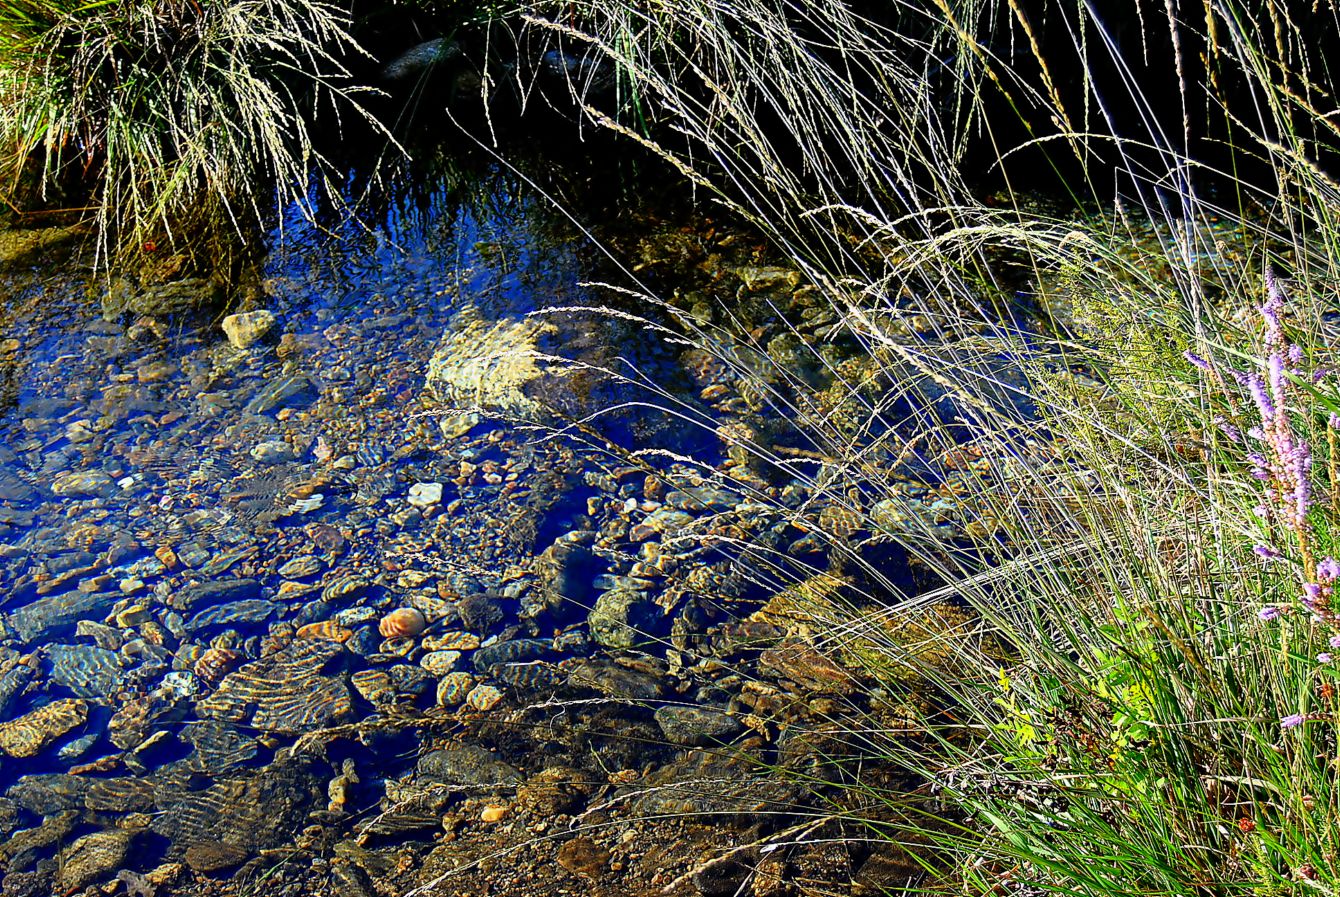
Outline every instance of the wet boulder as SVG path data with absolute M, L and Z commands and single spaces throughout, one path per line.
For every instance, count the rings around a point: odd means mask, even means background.
M 88 716 L 88 703 L 81 699 L 62 699 L 37 709 L 23 716 L 0 725 L 0 751 L 13 758 L 23 759 L 37 756 L 67 733 L 84 724 Z
M 10 617 L 10 624 L 24 643 L 43 642 L 62 636 L 72 634 L 80 620 L 102 618 L 120 596 L 108 593 L 73 590 L 62 594 L 40 599 L 17 609 Z
M 515 785 L 524 780 L 521 772 L 480 746 L 469 744 L 461 744 L 429 752 L 421 757 L 416 765 L 417 780 L 426 783 L 437 783 L 460 786 L 484 786 Z
M 588 619 L 592 637 L 597 643 L 608 648 L 625 649 L 658 635 L 664 623 L 664 612 L 644 591 L 621 585 L 604 592 L 598 597 Z
M 670 742 L 679 745 L 708 746 L 728 741 L 741 731 L 742 725 L 729 714 L 711 708 L 669 705 L 658 709 L 655 713 L 655 721 Z
M 162 316 L 207 307 L 223 299 L 224 289 L 220 283 L 202 278 L 185 278 L 164 283 L 141 283 L 125 277 L 114 280 L 102 300 L 103 319 L 114 321 L 123 314 Z
M 60 853 L 56 884 L 62 893 L 73 893 L 114 874 L 123 864 L 130 850 L 132 837 L 129 832 L 113 829 L 95 832 L 80 838 Z
M 233 314 L 224 317 L 221 326 L 231 345 L 238 350 L 247 350 L 270 334 L 277 322 L 275 314 L 269 310 L 261 309 L 252 311 Z

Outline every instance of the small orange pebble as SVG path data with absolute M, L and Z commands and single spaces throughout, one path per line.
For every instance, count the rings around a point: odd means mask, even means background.
M 483 810 L 480 817 L 482 822 L 489 823 L 495 823 L 501 821 L 507 814 L 507 808 L 503 806 L 493 805 L 488 805 Z

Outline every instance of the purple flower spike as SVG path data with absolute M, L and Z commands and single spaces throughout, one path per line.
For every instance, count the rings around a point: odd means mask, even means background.
M 1340 634 L 1331 636 L 1329 640 L 1329 646 L 1336 649 L 1340 649 Z
M 1320 581 L 1325 582 L 1332 582 L 1340 577 L 1340 562 L 1332 558 L 1328 557 L 1320 561 L 1317 566 L 1317 576 Z
M 1262 558 L 1268 560 L 1274 560 L 1281 557 L 1279 552 L 1267 545 L 1257 545 L 1253 547 L 1253 552 Z
M 1304 714 L 1292 714 L 1281 718 L 1280 725 L 1282 729 L 1291 729 L 1301 725 L 1305 720 Z
M 1268 371 L 1271 394 L 1276 404 L 1282 405 L 1285 386 L 1285 360 L 1279 353 L 1272 353 L 1268 360 Z
M 1333 658 L 1332 654 L 1325 652 L 1317 654 L 1317 661 L 1322 664 L 1328 664 L 1332 662 Z
M 1196 367 L 1208 373 L 1212 372 L 1212 366 L 1206 359 L 1188 350 L 1184 353 L 1184 357 L 1192 364 Z
M 1278 608 L 1273 606 L 1267 606 L 1260 609 L 1258 616 L 1260 620 L 1267 622 L 1275 620 L 1279 618 L 1280 612 Z
M 1264 278 L 1267 291 L 1267 298 L 1261 309 L 1262 315 L 1266 325 L 1265 341 L 1268 346 L 1281 345 L 1284 341 L 1284 335 L 1280 316 L 1285 306 L 1285 295 L 1276 278 L 1272 269 L 1267 265 Z
M 1263 421 L 1270 422 L 1275 419 L 1275 408 L 1267 391 L 1264 383 L 1259 376 L 1249 375 L 1247 379 L 1247 385 L 1253 399 L 1256 403 Z
M 1231 442 L 1240 444 L 1242 440 L 1241 434 L 1237 427 L 1227 421 L 1221 414 L 1214 419 L 1214 423 L 1218 426 L 1221 431 Z

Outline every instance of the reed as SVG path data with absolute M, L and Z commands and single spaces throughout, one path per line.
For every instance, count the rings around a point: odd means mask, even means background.
M 536 4 L 525 20 L 616 65 L 639 107 L 586 105 L 589 118 L 651 148 L 700 190 L 749 218 L 822 294 L 840 323 L 830 339 L 856 360 L 835 366 L 830 345 L 809 345 L 819 384 L 774 360 L 744 332 L 687 320 L 684 325 L 784 413 L 800 441 L 830 459 L 808 483 L 820 496 L 862 519 L 872 539 L 895 539 L 945 584 L 932 596 L 901 595 L 860 544 L 832 537 L 829 551 L 866 583 L 862 601 L 828 606 L 823 646 L 897 695 L 906 687 L 888 671 L 914 668 L 931 703 L 916 740 L 871 718 L 845 736 L 863 755 L 914 772 L 935 797 L 929 802 L 835 778 L 880 811 L 869 831 L 922 845 L 928 888 L 999 894 L 1330 893 L 1337 888 L 1335 687 L 1331 652 L 1336 506 L 1334 319 L 1340 193 L 1324 168 L 1335 130 L 1327 111 L 1335 90 L 1322 56 L 1338 35 L 1332 10 L 1207 0 L 1191 16 L 1135 4 L 1098 15 L 1090 4 L 935 3 L 871 21 L 845 2 L 715 4 L 688 0 L 644 7 Z M 939 651 L 910 650 L 886 625 L 946 596 L 970 609 L 985 631 L 979 639 L 948 632 Z M 1015 185 L 1013 159 L 1037 152 L 1062 180 L 1075 211 L 1046 215 Z M 875 512 L 909 505 L 899 485 L 917 478 L 948 488 L 949 523 Z M 960 166 L 985 152 L 1000 185 L 989 203 L 967 183 Z M 743 436 L 735 443 L 768 465 L 781 461 L 767 438 Z M 820 537 L 825 527 L 791 511 Z

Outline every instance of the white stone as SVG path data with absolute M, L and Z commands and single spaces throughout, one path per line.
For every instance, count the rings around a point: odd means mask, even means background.
M 416 483 L 409 488 L 408 503 L 417 507 L 424 508 L 440 503 L 443 493 L 443 485 L 439 483 Z
M 292 446 L 282 440 L 270 440 L 256 444 L 250 451 L 250 457 L 260 463 L 269 464 L 285 463 L 294 460 L 296 453 Z
M 239 350 L 248 349 L 267 335 L 274 327 L 277 319 L 273 312 L 264 309 L 229 315 L 222 320 L 222 327 L 230 343 Z

